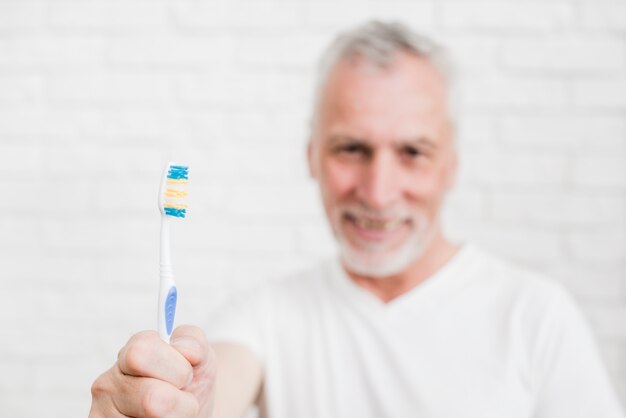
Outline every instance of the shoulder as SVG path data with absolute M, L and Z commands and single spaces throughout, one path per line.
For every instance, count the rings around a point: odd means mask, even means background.
M 554 320 L 558 322 L 563 321 L 578 320 L 581 316 L 577 304 L 566 288 L 554 278 L 544 274 L 508 261 L 477 247 L 472 247 L 469 252 L 472 260 L 467 264 L 471 266 L 471 271 L 465 279 L 468 291 L 475 295 L 473 299 L 491 312 L 499 315 L 511 325 L 515 324 L 523 328 L 533 328 L 542 327 Z
M 527 267 L 508 261 L 501 257 L 475 246 L 470 249 L 471 255 L 474 259 L 475 271 L 477 276 L 477 281 L 485 286 L 489 286 L 501 292 L 514 294 L 518 296 L 527 296 L 536 299 L 545 299 L 562 298 L 567 296 L 567 292 L 563 285 L 554 278 L 550 276 Z

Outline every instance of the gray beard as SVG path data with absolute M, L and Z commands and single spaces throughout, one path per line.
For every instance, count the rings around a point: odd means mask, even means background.
M 414 262 L 422 257 L 435 235 L 436 227 L 432 224 L 429 229 L 415 232 L 406 243 L 394 253 L 390 254 L 382 260 L 378 260 L 375 250 L 370 254 L 366 251 L 354 249 L 347 241 L 338 236 L 339 247 L 342 260 L 346 268 L 351 272 L 364 277 L 379 279 L 383 279 L 400 273 L 404 271 Z

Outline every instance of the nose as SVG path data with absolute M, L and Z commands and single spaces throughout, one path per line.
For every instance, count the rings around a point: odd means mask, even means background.
M 373 209 L 384 209 L 390 207 L 399 200 L 402 194 L 401 169 L 399 162 L 395 160 L 393 154 L 386 152 L 377 152 L 363 169 L 362 175 L 359 186 L 357 189 L 357 196 L 364 204 Z

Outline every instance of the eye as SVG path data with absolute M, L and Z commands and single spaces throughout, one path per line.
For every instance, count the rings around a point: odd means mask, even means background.
M 410 158 L 416 158 L 421 155 L 423 155 L 423 152 L 418 148 L 414 146 L 403 146 L 401 149 L 402 154 Z
M 367 157 L 371 155 L 371 152 L 370 148 L 363 144 L 359 143 L 346 143 L 348 144 L 343 144 L 336 147 L 336 152 L 340 154 L 351 156 L 358 156 Z

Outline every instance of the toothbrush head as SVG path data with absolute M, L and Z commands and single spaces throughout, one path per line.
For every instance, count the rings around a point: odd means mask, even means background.
M 172 163 L 168 163 L 163 173 L 159 197 L 159 206 L 162 216 L 178 218 L 185 218 L 187 213 L 187 199 L 188 193 L 186 189 L 188 184 L 188 166 L 180 165 Z

